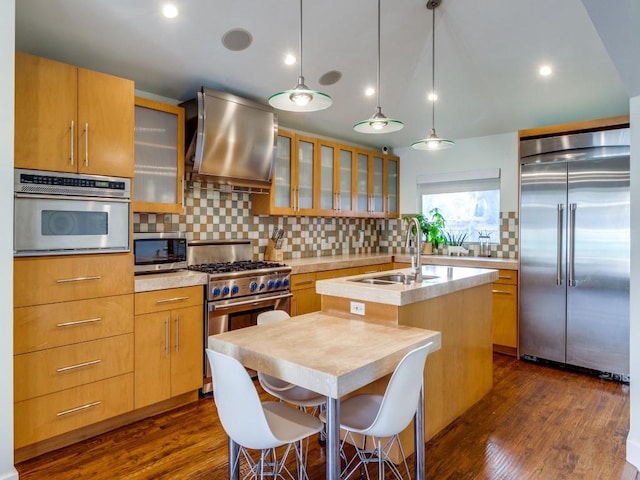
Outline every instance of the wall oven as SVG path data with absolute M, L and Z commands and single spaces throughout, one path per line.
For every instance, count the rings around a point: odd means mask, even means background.
M 130 251 L 130 179 L 77 174 L 15 169 L 14 174 L 14 256 L 21 256 L 125 252 Z

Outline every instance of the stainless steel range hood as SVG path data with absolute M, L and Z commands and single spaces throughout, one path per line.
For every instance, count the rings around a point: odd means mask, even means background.
M 214 184 L 267 189 L 270 185 L 277 138 L 277 118 L 273 109 L 269 106 L 231 94 L 202 87 L 196 98 L 182 104 L 185 108 L 187 149 L 185 157 L 187 162 L 193 162 L 193 170 L 196 174 L 209 177 Z

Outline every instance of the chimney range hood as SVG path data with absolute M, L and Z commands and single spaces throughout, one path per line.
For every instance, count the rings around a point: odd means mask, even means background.
M 187 146 L 185 157 L 187 162 L 193 162 L 193 173 L 205 177 L 213 183 L 237 187 L 266 188 L 270 187 L 278 130 L 277 118 L 272 107 L 228 93 L 202 87 L 196 98 L 184 103 L 186 124 L 185 135 Z

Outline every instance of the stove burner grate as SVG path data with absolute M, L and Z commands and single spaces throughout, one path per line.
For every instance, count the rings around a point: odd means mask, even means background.
M 271 268 L 280 268 L 286 266 L 277 262 L 255 261 L 235 261 L 233 262 L 221 262 L 204 264 L 192 265 L 188 267 L 188 269 L 207 273 L 220 273 L 239 272 Z

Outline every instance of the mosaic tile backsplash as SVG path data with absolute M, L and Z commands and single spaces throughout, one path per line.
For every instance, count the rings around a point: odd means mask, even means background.
M 181 231 L 191 240 L 253 239 L 255 259 L 262 260 L 272 232 L 277 228 L 285 229 L 285 239 L 282 247 L 285 259 L 359 253 L 370 253 L 405 252 L 405 227 L 401 219 L 361 219 L 318 217 L 295 217 L 252 215 L 251 210 L 251 196 L 258 193 L 220 191 L 205 183 L 186 181 L 185 204 L 184 214 L 134 213 L 134 232 L 147 232 Z M 501 239 L 491 244 L 491 257 L 518 259 L 518 220 L 516 212 L 501 212 Z M 478 243 L 469 242 L 464 244 L 473 256 L 478 250 Z M 442 249 L 437 253 L 445 253 Z

